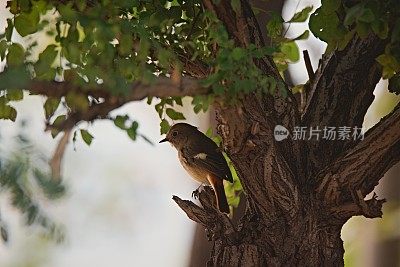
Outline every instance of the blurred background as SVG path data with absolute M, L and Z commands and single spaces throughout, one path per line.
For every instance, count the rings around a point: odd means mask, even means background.
M 151 145 L 142 139 L 134 142 L 110 121 L 100 121 L 80 126 L 94 134 L 94 140 L 89 148 L 79 137 L 75 144 L 69 143 L 63 159 L 62 170 L 66 194 L 57 200 L 37 199 L 44 213 L 59 226 L 64 238 L 61 243 L 47 237 L 39 226 L 25 226 L 24 218 L 10 203 L 10 194 L 0 191 L 1 224 L 7 229 L 9 241 L 0 243 L 0 266 L 99 266 L 204 266 L 204 256 L 209 253 L 192 253 L 193 241 L 198 249 L 208 249 L 203 238 L 204 232 L 196 227 L 171 199 L 173 194 L 189 200 L 192 192 L 198 185 L 190 179 L 178 162 L 176 152 L 169 144 L 157 144 L 162 137 L 159 133 L 159 118 L 153 107 L 144 102 L 126 104 L 111 115 L 127 114 L 139 122 L 139 130 L 155 144 Z M 367 219 L 363 217 L 354 217 L 343 227 L 342 236 L 346 252 L 345 259 L 346 266 L 400 266 L 400 180 L 398 175 L 400 168 L 399 164 L 387 173 L 375 191 L 386 200 L 383 219 Z M 13 103 L 18 112 L 16 123 L 0 120 L 0 155 L 4 158 L 21 152 L 18 135 L 23 135 L 39 153 L 49 160 L 61 136 L 53 139 L 49 133 L 44 131 L 44 114 L 42 108 L 45 98 L 38 96 L 25 96 L 24 101 Z M 368 111 L 364 124 L 365 129 L 371 128 L 383 116 L 391 111 L 400 98 L 386 91 L 387 83 L 381 81 L 375 91 L 376 99 Z M 325 48 L 324 44 L 311 35 L 308 40 L 298 42 L 300 51 L 308 49 L 315 70 Z M 212 123 L 212 114 L 194 115 L 191 110 L 190 99 L 186 99 L 184 113 L 189 123 L 196 125 L 205 132 Z M 294 12 L 312 4 L 315 8 L 320 5 L 319 1 L 300 1 L 288 0 L 280 3 L 284 20 L 289 19 Z M 289 67 L 292 84 L 305 83 L 308 79 L 302 55 L 299 62 Z M 4 31 L 6 21 L 11 15 L 5 8 L 6 0 L 0 0 L 0 32 Z M 302 33 L 308 25 L 298 23 L 290 25 L 286 36 L 293 37 Z M 45 36 L 36 35 L 30 38 L 40 38 L 38 51 L 47 44 L 44 40 Z

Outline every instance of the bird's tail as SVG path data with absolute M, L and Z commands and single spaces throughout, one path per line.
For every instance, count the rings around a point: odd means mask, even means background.
M 210 183 L 212 186 L 214 190 L 216 198 L 216 200 L 218 208 L 221 212 L 229 214 L 230 212 L 229 206 L 227 200 L 222 179 L 212 177 L 213 178 L 209 179 Z

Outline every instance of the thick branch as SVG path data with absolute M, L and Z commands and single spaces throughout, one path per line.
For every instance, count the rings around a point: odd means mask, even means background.
M 387 201 L 384 199 L 378 199 L 376 194 L 374 193 L 372 198 L 364 201 L 364 198 L 359 199 L 359 202 L 357 203 L 353 201 L 339 206 L 334 207 L 329 211 L 332 213 L 328 214 L 339 221 L 337 223 L 342 224 L 352 217 L 358 215 L 362 215 L 368 218 L 373 218 L 382 217 L 382 205 Z
M 183 200 L 176 196 L 173 196 L 173 199 L 179 206 L 187 215 L 190 219 L 203 225 L 209 232 L 213 236 L 209 236 L 209 239 L 212 240 L 218 239 L 223 236 L 231 236 L 232 239 L 235 239 L 235 230 L 232 224 L 230 219 L 224 214 L 218 211 L 216 207 L 215 197 L 213 192 L 210 187 L 204 187 L 204 189 L 198 194 L 201 205 L 204 207 L 200 207 L 188 200 Z
M 373 92 L 377 83 L 381 76 L 381 69 L 375 59 L 380 54 L 384 52 L 385 42 L 373 34 L 363 39 L 354 37 L 343 51 L 337 51 L 325 56 L 322 61 L 315 75 L 315 78 L 311 84 L 308 100 L 302 119 L 302 125 L 310 127 L 336 127 L 345 126 L 352 127 L 357 126 L 361 128 L 366 111 L 374 99 Z M 307 142 L 308 154 L 308 177 L 312 177 L 315 172 L 322 169 L 347 148 L 351 141 L 333 142 L 329 140 L 320 140 L 316 142 Z
M 383 118 L 380 122 L 367 132 L 364 140 L 348 151 L 337 160 L 318 175 L 317 180 L 319 183 L 317 190 L 318 195 L 328 203 L 333 204 L 343 204 L 353 200 L 353 201 L 365 196 L 372 191 L 386 171 L 387 171 L 396 163 L 400 161 L 400 105 L 399 103 L 392 113 Z
M 124 102 L 137 101 L 141 100 L 147 97 L 157 97 L 180 96 L 189 96 L 202 94 L 206 94 L 209 90 L 200 85 L 197 79 L 186 77 L 182 77 L 179 84 L 169 78 L 163 77 L 157 77 L 153 82 L 148 84 L 140 82 L 136 82 L 132 83 L 130 92 L 125 96 L 120 97 Z M 34 80 L 26 87 L 31 93 L 54 97 L 59 97 L 66 96 L 69 92 L 74 91 L 82 93 L 98 98 L 109 98 L 112 94 L 109 89 L 100 84 L 96 87 L 87 89 L 75 85 L 70 82 L 40 81 Z
M 132 83 L 130 92 L 126 95 L 120 96 L 113 95 L 110 91 L 101 84 L 96 87 L 90 88 L 85 88 L 75 85 L 70 82 L 40 81 L 34 80 L 25 88 L 33 94 L 38 94 L 50 97 L 62 97 L 72 92 L 74 92 L 97 98 L 103 98 L 104 102 L 98 104 L 94 104 L 84 111 L 73 111 L 66 120 L 57 126 L 57 129 L 70 129 L 76 125 L 79 121 L 92 121 L 96 119 L 101 119 L 106 118 L 111 111 L 131 101 L 138 101 L 148 97 L 190 96 L 194 95 L 205 94 L 210 90 L 201 86 L 198 80 L 187 77 L 183 77 L 177 80 L 164 77 L 157 77 L 153 83 L 147 84 L 139 82 Z

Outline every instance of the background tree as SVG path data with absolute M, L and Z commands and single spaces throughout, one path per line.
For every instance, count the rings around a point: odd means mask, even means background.
M 60 179 L 60 167 L 63 151 L 71 133 L 74 141 L 79 134 L 88 145 L 93 137 L 86 129 L 79 129 L 79 122 L 100 119 L 110 119 L 133 139 L 146 137 L 138 131 L 138 122 L 126 116 L 110 117 L 109 112 L 127 103 L 147 98 L 150 104 L 154 97 L 160 98 L 155 106 L 161 120 L 161 133 L 165 133 L 170 125 L 167 119 L 180 120 L 185 117 L 174 109 L 174 105 L 182 105 L 182 96 L 192 96 L 194 111 L 207 110 L 210 105 L 214 106 L 223 148 L 230 159 L 239 178 L 229 190 L 231 203 L 237 206 L 237 195 L 242 189 L 246 197 L 246 210 L 237 227 L 231 220 L 213 208 L 213 197 L 208 189 L 198 196 L 203 207 L 177 197 L 173 198 L 190 218 L 204 225 L 214 243 L 210 263 L 218 266 L 257 265 L 343 265 L 343 248 L 339 233 L 342 226 L 351 216 L 360 215 L 372 218 L 381 216 L 382 200 L 375 195 L 370 199 L 364 200 L 387 170 L 400 160 L 400 111 L 398 107 L 366 133 L 364 140 L 345 139 L 341 141 L 317 140 L 303 141 L 290 138 L 278 143 L 273 138 L 274 126 L 282 125 L 289 129 L 296 127 L 361 127 L 364 116 L 373 99 L 373 90 L 381 77 L 389 80 L 389 90 L 399 93 L 400 31 L 400 7 L 398 1 L 351 1 L 327 0 L 311 15 L 309 26 L 313 34 L 328 44 L 317 71 L 307 68 L 310 78 L 308 83 L 289 88 L 281 75 L 288 63 L 298 59 L 298 50 L 295 41 L 309 36 L 309 30 L 294 39 L 283 38 L 283 20 L 279 14 L 273 14 L 266 27 L 270 41 L 265 43 L 262 32 L 249 1 L 231 1 L 42 1 L 8 1 L 8 7 L 15 18 L 10 19 L 0 42 L 0 58 L 6 60 L 7 66 L 0 76 L 0 118 L 15 120 L 17 112 L 8 102 L 22 100 L 22 89 L 45 96 L 46 128 L 55 136 L 60 132 L 65 132 L 51 163 L 53 177 Z M 33 41 L 25 48 L 11 38 L 15 32 L 29 40 L 30 34 L 43 31 L 54 37 L 54 44 L 49 45 L 34 59 L 31 53 L 39 43 Z M 308 7 L 292 16 L 288 23 L 304 22 L 313 8 Z M 54 115 L 57 110 L 64 113 L 58 116 Z

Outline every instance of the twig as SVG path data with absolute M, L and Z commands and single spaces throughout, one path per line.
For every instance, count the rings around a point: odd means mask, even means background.
M 312 82 L 314 78 L 314 73 L 310 58 L 309 54 L 307 50 L 303 50 L 303 55 L 306 67 L 310 82 Z
M 65 129 L 63 137 L 60 140 L 53 155 L 53 156 L 49 162 L 49 164 L 51 168 L 52 176 L 55 181 L 60 181 L 61 177 L 61 164 L 64 153 L 69 140 L 70 135 L 72 131 L 72 129 L 70 128 L 66 130 Z
M 307 50 L 303 50 L 303 55 L 307 71 L 309 77 L 309 81 L 304 85 L 303 90 L 300 91 L 300 109 L 301 113 L 303 112 L 307 103 L 307 94 L 309 90 L 311 84 L 314 79 L 315 74 L 314 73 L 311 62 L 309 54 Z

